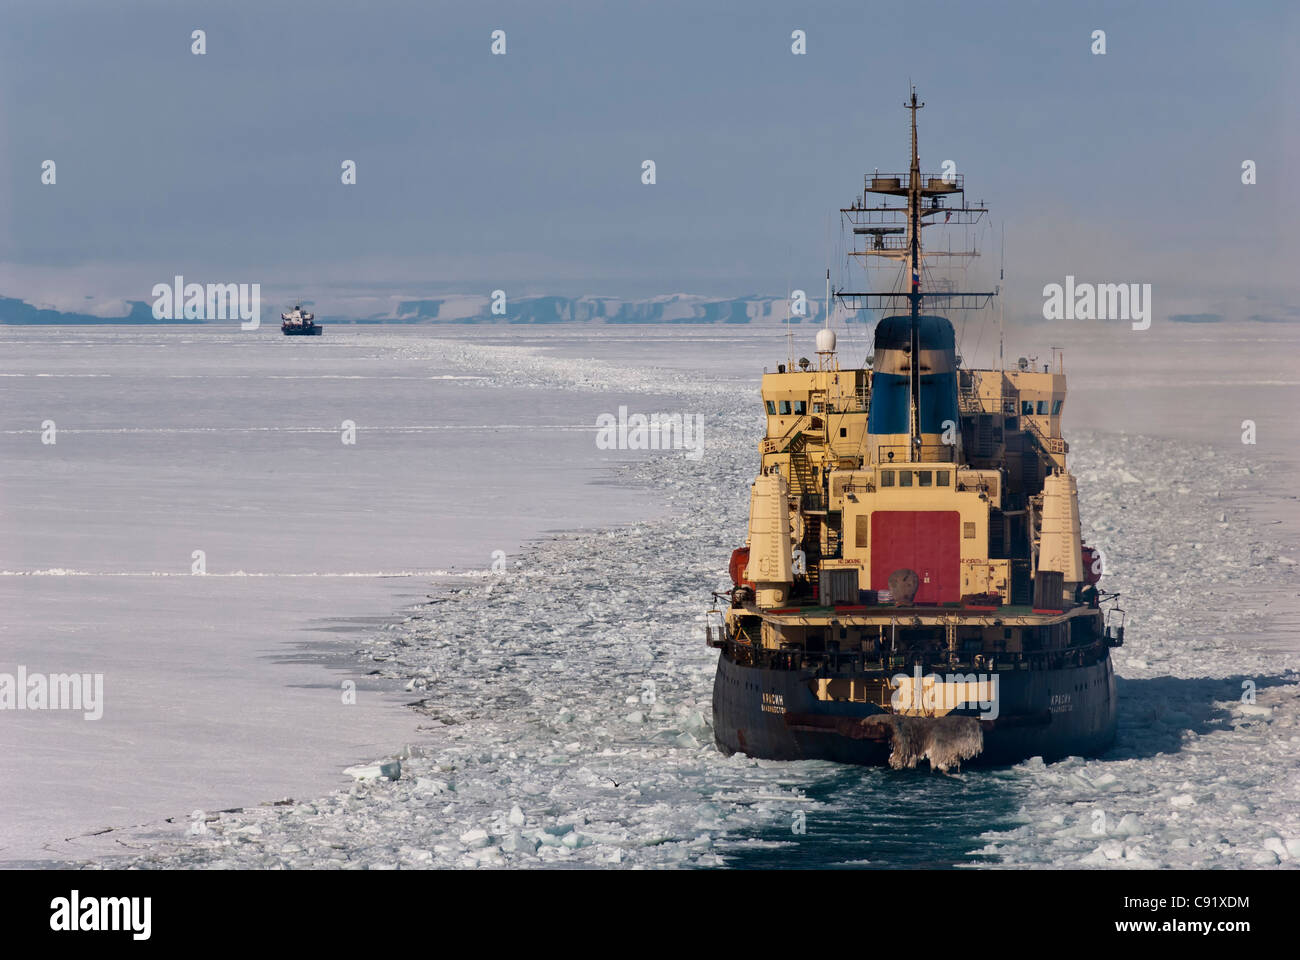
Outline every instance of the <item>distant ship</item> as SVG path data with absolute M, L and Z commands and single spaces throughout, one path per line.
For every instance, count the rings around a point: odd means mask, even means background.
M 323 328 L 314 322 L 314 314 L 303 311 L 300 304 L 296 304 L 290 312 L 281 314 L 282 322 L 281 331 L 286 335 L 321 335 Z
M 1097 754 L 1111 745 L 1116 731 L 1116 682 L 1110 651 L 1123 643 L 1123 614 L 1116 595 L 1099 591 L 1099 555 L 1081 542 L 1076 480 L 1068 470 L 1060 420 L 1067 390 L 1063 370 L 1022 357 L 1013 369 L 967 369 L 956 355 L 953 324 L 934 310 L 980 309 L 1000 291 L 966 294 L 923 278 L 922 228 L 978 222 L 988 208 L 967 202 L 962 175 L 922 175 L 917 150 L 916 91 L 911 92 L 911 172 L 864 177 L 864 191 L 841 215 L 864 246 L 853 254 L 895 260 L 900 268 L 898 287 L 889 293 L 833 293 L 846 309 L 881 308 L 872 355 L 860 369 L 841 369 L 829 320 L 832 295 L 827 273 L 827 326 L 816 333 L 816 364 L 804 358 L 761 378 L 766 427 L 758 476 L 751 485 L 748 541 L 730 560 L 731 590 L 711 613 L 707 642 L 720 650 L 713 694 L 714 735 L 723 752 L 777 760 L 817 759 L 905 768 L 924 760 L 937 769 Z

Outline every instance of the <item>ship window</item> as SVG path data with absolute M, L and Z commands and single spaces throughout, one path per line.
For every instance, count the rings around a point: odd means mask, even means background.
M 924 487 L 932 486 L 932 471 L 918 471 L 918 485 Z
M 818 402 L 813 402 L 813 413 L 821 413 L 823 407 L 822 403 Z
M 1022 401 L 1021 406 L 1021 415 L 1033 415 L 1034 410 L 1033 401 Z
M 767 414 L 771 416 L 776 414 L 776 409 L 774 401 L 766 401 L 766 408 Z
M 1039 400 L 1037 403 L 1037 414 L 1040 415 L 1048 415 L 1048 401 L 1044 400 Z
M 881 487 L 890 487 L 894 486 L 894 470 L 881 470 Z
M 847 433 L 846 428 L 841 427 L 839 431 L 839 436 L 842 438 L 846 437 Z
M 794 403 L 794 414 L 803 416 L 806 412 L 806 400 L 796 400 Z
M 858 548 L 866 548 L 868 544 L 869 519 L 869 515 L 860 515 L 856 517 L 855 528 L 855 546 Z
M 963 525 L 963 537 L 966 539 L 974 539 L 976 536 L 976 524 L 973 522 L 965 522 Z
M 1064 400 L 1058 399 L 1053 402 L 1052 413 L 1053 416 L 1056 416 L 1060 414 L 1063 403 Z
M 950 480 L 950 471 L 944 470 L 936 471 L 936 486 L 949 486 Z
M 913 485 L 913 472 L 904 470 L 899 472 L 899 485 L 902 487 L 909 487 Z
M 781 415 L 790 415 L 791 411 L 791 404 L 789 400 L 781 400 L 779 403 L 779 410 Z

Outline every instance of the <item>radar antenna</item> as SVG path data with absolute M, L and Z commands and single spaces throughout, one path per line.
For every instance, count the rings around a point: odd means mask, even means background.
M 985 204 L 966 201 L 963 175 L 946 169 L 942 176 L 922 174 L 919 161 L 917 111 L 925 106 L 912 85 L 910 99 L 902 105 L 911 112 L 910 124 L 911 144 L 909 173 L 883 176 L 878 172 L 866 176 L 862 196 L 840 212 L 855 234 L 871 238 L 864 249 L 851 251 L 851 256 L 878 257 L 903 262 L 911 277 L 907 292 L 835 292 L 835 296 L 848 310 L 898 308 L 906 301 L 910 323 L 909 354 L 910 460 L 920 460 L 920 365 L 919 322 L 923 299 L 941 303 L 948 309 L 982 309 L 1000 292 L 922 291 L 922 263 L 926 257 L 976 257 L 979 251 L 923 251 L 922 231 L 925 226 L 978 223 L 987 212 Z M 871 194 L 905 198 L 906 206 L 891 205 L 869 206 Z M 943 201 L 953 196 L 959 205 L 947 206 Z

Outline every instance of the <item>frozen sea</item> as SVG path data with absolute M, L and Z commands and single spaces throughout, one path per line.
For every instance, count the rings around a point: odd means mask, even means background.
M 0 328 L 0 592 L 0 669 L 104 672 L 106 712 L 98 722 L 56 712 L 0 713 L 0 859 L 178 866 L 1017 866 L 1293 866 L 1300 861 L 1300 716 L 1294 474 L 1300 382 L 1291 368 L 1300 336 L 1285 325 L 1160 325 L 1049 332 L 1071 378 L 1066 418 L 1086 537 L 1107 553 L 1107 587 L 1123 592 L 1131 626 L 1118 659 L 1120 738 L 1106 757 L 945 776 L 721 757 L 712 744 L 709 701 L 715 653 L 703 645 L 702 615 L 743 532 L 760 427 L 756 375 L 788 357 L 785 330 L 768 327 L 333 327 L 318 341 L 206 328 Z M 619 409 L 703 416 L 704 456 L 597 449 L 595 418 Z M 997 330 L 961 330 L 968 363 L 992 363 Z M 343 768 L 400 760 L 401 779 L 353 779 Z M 1009 360 L 1035 340 L 1049 363 L 1047 329 L 1014 331 Z M 869 352 L 861 327 L 840 337 L 842 363 Z M 812 331 L 796 329 L 795 358 L 808 350 Z M 193 550 L 204 550 L 207 575 L 191 574 Z M 56 421 L 57 444 L 41 443 L 44 420 Z M 1242 444 L 1242 421 L 1255 421 L 1257 443 Z M 356 444 L 341 442 L 343 421 L 356 423 Z M 346 680 L 357 683 L 356 704 L 342 703 Z

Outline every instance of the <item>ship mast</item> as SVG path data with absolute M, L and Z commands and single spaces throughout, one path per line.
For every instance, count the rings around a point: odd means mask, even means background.
M 996 292 L 936 291 L 921 292 L 921 264 L 926 257 L 977 257 L 977 250 L 923 252 L 921 238 L 924 226 L 975 225 L 988 213 L 985 205 L 966 201 L 964 175 L 946 170 L 942 175 L 922 174 L 919 161 L 917 111 L 925 106 L 912 86 L 910 99 L 902 105 L 911 112 L 910 166 L 907 175 L 873 173 L 864 177 L 864 190 L 850 207 L 841 209 L 842 219 L 864 243 L 863 249 L 852 249 L 849 256 L 883 258 L 901 262 L 911 275 L 907 292 L 834 292 L 842 305 L 850 310 L 873 309 L 899 309 L 906 302 L 909 316 L 909 461 L 921 460 L 920 387 L 920 319 L 923 298 L 942 304 L 947 309 L 980 309 L 987 305 Z M 892 197 L 906 200 L 906 207 L 876 200 L 872 197 Z
M 919 103 L 913 86 L 910 102 L 903 105 L 911 111 L 911 159 L 908 195 L 909 247 L 911 282 L 909 295 L 910 307 L 910 347 L 909 370 L 910 404 L 910 429 L 909 460 L 916 461 L 921 459 L 920 398 L 920 355 L 919 332 L 921 248 L 920 234 L 921 179 L 917 139 L 917 111 L 925 106 L 923 102 Z

